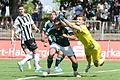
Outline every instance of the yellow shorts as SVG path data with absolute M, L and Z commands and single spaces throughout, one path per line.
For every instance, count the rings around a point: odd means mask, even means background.
M 93 60 L 93 63 L 95 61 L 99 61 L 100 57 L 101 49 L 99 45 L 100 44 L 94 44 L 94 48 L 85 47 L 85 55 L 88 56 L 92 56 Z

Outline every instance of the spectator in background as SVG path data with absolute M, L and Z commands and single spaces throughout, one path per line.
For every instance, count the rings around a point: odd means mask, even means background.
M 6 12 L 5 16 L 10 16 L 9 5 L 9 0 L 6 0 Z
M 2 5 L 0 1 L 0 17 L 1 17 Z
M 38 4 L 36 2 L 32 13 L 32 18 L 36 26 L 38 27 Z
M 2 3 L 2 9 L 1 14 L 2 16 L 6 16 L 6 7 L 10 6 L 9 5 L 9 1 L 7 0 L 2 0 L 1 5 Z
M 73 8 L 69 8 L 66 14 L 67 21 L 68 20 L 73 20 L 75 16 L 74 13 L 74 9 Z
M 116 30 L 118 27 L 118 18 L 120 10 L 120 4 L 119 6 L 120 3 L 117 1 L 116 0 L 112 9 L 113 10 L 112 13 L 113 11 L 114 21 L 114 25 L 116 26 L 114 26 Z
M 41 2 L 39 0 L 38 5 L 38 27 L 40 30 L 41 35 L 42 33 L 42 27 L 43 29 L 42 25 L 43 27 L 42 23 L 43 25 L 42 20 L 42 16 L 43 6 Z
M 59 14 L 63 15 L 65 18 L 66 16 L 65 6 L 61 5 L 60 7 L 60 11 Z
M 103 27 L 105 31 L 108 31 L 108 14 L 109 16 L 108 8 L 104 5 L 106 5 L 104 0 L 102 1 L 98 4 L 97 9 L 98 17 L 97 15 L 98 21 L 99 19 L 102 23 L 102 27 Z M 106 3 L 107 3 L 107 2 L 106 1 Z
M 75 8 L 75 15 L 77 16 L 82 15 L 83 9 L 83 5 L 82 7 L 81 3 L 77 3 L 76 7 Z
M 33 2 L 35 6 L 33 10 L 32 17 L 32 18 L 34 21 L 36 25 L 40 30 L 40 33 L 42 33 L 42 11 L 43 7 L 42 3 L 38 0 L 34 1 L 36 2 Z
M 5 16 L 10 16 L 9 11 L 9 0 L 2 0 L 1 3 L 1 7 L 0 5 L 1 11 L 1 16 L 3 17 L 2 20 L 1 24 L 2 28 L 8 29 L 9 25 L 8 27 L 9 22 L 8 17 Z
M 96 12 L 95 5 L 93 3 L 89 2 L 88 3 L 86 6 L 86 11 L 85 9 L 86 16 L 88 20 L 96 20 Z M 96 25 L 94 23 L 90 23 L 90 26 L 87 28 L 91 31 L 95 30 L 96 32 Z
M 102 1 L 98 3 L 97 8 L 97 19 L 100 20 L 101 18 L 101 13 L 103 12 L 104 8 L 104 1 L 103 3 Z
M 91 17 L 94 17 L 96 12 L 95 11 L 93 8 L 93 4 L 91 2 L 87 2 L 89 3 L 86 5 L 86 11 L 85 9 L 87 19 L 89 19 L 90 21 Z

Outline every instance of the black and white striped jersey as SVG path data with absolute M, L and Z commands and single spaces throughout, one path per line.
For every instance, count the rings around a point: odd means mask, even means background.
M 24 14 L 24 16 L 18 16 L 15 20 L 13 27 L 17 30 L 18 30 L 18 33 L 19 31 L 21 35 L 21 39 L 24 41 L 28 40 L 35 37 L 33 36 L 32 31 L 32 24 L 34 24 L 34 21 L 32 19 L 30 14 Z

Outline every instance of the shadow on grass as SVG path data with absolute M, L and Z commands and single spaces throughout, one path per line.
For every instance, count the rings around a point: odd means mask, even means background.
M 75 77 L 71 74 L 50 74 L 46 76 L 42 75 L 44 74 L 40 74 L 38 75 L 24 75 L 27 77 L 37 76 L 38 77 Z M 81 77 L 97 77 L 97 75 L 81 75 Z
M 54 74 L 50 75 L 50 74 L 46 76 L 42 75 L 44 74 L 41 74 L 37 75 L 26 75 L 26 77 L 36 76 L 39 77 L 75 77 L 72 75 L 63 75 L 65 74 L 53 75 Z

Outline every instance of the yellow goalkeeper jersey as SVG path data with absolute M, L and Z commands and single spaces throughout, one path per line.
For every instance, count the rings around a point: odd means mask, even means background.
M 89 31 L 86 26 L 87 25 L 81 25 L 80 28 L 80 30 L 78 30 L 74 29 L 73 31 L 76 36 L 83 44 L 85 48 L 93 48 L 98 45 L 99 45 L 92 37 L 91 33 Z

